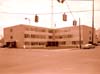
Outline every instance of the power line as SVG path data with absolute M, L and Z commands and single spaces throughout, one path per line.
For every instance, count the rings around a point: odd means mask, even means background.
M 15 14 L 18 15 L 36 15 L 33 13 L 18 13 L 6 12 L 0 12 L 0 14 L 4 14 L 15 15 Z M 67 11 L 64 13 L 76 13 L 87 12 L 91 12 L 93 10 L 82 10 L 78 11 L 73 11 L 69 12 L 71 11 Z M 51 16 L 52 13 L 41 13 L 37 13 L 37 15 L 49 15 L 50 14 Z M 56 12 L 58 13 L 54 13 L 52 14 L 61 14 L 65 12 Z M 100 11 L 100 10 L 95 10 L 93 11 L 98 11 L 96 12 Z
M 74 19 L 75 19 L 75 18 L 67 2 L 66 3 L 67 7 L 69 10 L 69 11 Z

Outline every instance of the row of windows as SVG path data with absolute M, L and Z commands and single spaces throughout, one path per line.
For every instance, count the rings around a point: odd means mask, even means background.
M 46 37 L 47 36 L 41 35 L 29 34 L 24 34 L 24 38 L 38 38 L 45 39 Z M 72 38 L 72 35 L 70 33 L 69 35 L 61 36 L 53 36 L 57 39 L 68 38 Z M 49 39 L 52 39 L 54 37 L 52 36 L 48 36 Z
M 46 29 L 36 28 L 26 28 L 27 31 L 31 31 L 42 32 L 47 32 L 47 30 Z M 68 32 L 69 30 L 70 29 L 66 30 L 48 30 L 49 33 L 54 33 L 55 31 L 55 33 L 63 31 L 64 32 Z M 10 32 L 14 31 L 12 30 L 14 29 L 10 28 Z M 89 31 L 89 35 L 90 34 L 93 32 Z
M 67 43 L 64 41 L 58 43 L 61 45 L 65 45 Z
M 26 28 L 27 31 L 31 31 L 40 32 L 47 32 L 47 29 L 34 28 Z M 67 32 L 71 30 L 67 29 L 69 30 L 58 30 L 50 29 L 52 30 L 48 29 L 48 33 L 55 33 L 53 32 L 57 33 L 62 32 Z
M 26 41 L 25 43 L 24 41 L 24 45 L 33 45 L 31 46 L 36 45 L 46 45 L 46 42 L 30 42 Z M 71 41 L 72 44 L 75 45 L 79 44 L 80 42 L 80 41 Z M 61 45 L 66 45 L 66 42 L 64 41 L 60 42 L 57 42 Z M 81 44 L 83 44 L 83 41 L 82 42 L 81 40 Z
M 74 36 L 70 34 L 67 35 L 57 36 L 54 37 L 58 39 L 67 38 L 72 38 Z
M 72 44 L 75 45 L 80 43 L 80 41 L 72 41 Z M 81 44 L 83 44 L 83 41 L 81 41 Z
M 46 45 L 46 42 L 30 42 L 26 41 L 25 43 L 24 41 L 24 45 Z M 67 43 L 64 41 L 58 43 L 61 45 L 65 45 Z
M 29 42 L 27 41 L 23 43 L 26 45 L 45 45 L 45 42 Z
M 46 29 L 34 28 L 26 28 L 27 31 L 31 31 L 40 32 L 46 32 Z
M 31 31 L 40 32 L 46 32 L 46 29 L 42 29 L 32 28 L 26 28 L 27 31 Z M 10 31 L 11 32 L 14 30 L 11 28 Z
M 30 34 L 24 34 L 24 38 L 36 38 L 45 39 L 47 37 L 43 35 L 38 35 Z
M 58 36 L 54 36 L 55 39 L 56 38 L 57 39 L 68 38 L 72 38 L 74 36 L 70 34 L 67 35 Z M 53 37 L 53 36 L 49 36 L 47 37 L 50 39 L 52 39 Z
M 26 28 L 27 31 L 31 31 L 40 32 L 47 32 L 45 31 L 47 30 L 43 29 L 31 28 Z M 58 31 L 58 33 L 62 31 L 61 29 L 61 31 L 59 30 L 48 30 L 49 33 L 55 33 L 53 32 L 57 33 Z M 11 32 L 14 30 L 11 28 L 10 31 Z M 67 30 L 65 30 L 63 31 L 67 32 Z
M 48 30 L 49 33 L 54 33 L 65 32 L 69 32 L 71 30 Z

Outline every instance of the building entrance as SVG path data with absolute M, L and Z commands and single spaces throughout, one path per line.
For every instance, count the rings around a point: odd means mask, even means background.
M 46 47 L 58 47 L 59 45 L 58 41 L 49 41 L 46 43 Z
M 12 41 L 14 42 L 6 42 L 5 46 L 4 44 L 3 47 L 15 48 L 17 47 L 16 42 L 17 41 Z

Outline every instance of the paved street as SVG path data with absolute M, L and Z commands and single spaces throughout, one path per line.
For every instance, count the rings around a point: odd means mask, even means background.
M 43 49 L 12 49 L 4 48 L 0 48 L 0 74 L 100 74 L 100 46 L 98 46 L 94 49 L 85 50 L 81 49 L 83 50 L 77 49 L 58 49 L 52 50 L 54 49 L 49 50 Z

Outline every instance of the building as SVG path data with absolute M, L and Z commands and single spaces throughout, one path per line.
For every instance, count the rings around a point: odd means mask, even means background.
M 26 48 L 41 47 L 45 47 L 45 45 L 48 40 L 48 36 L 49 36 L 52 34 L 47 31 L 50 29 L 46 28 L 38 27 L 26 25 L 21 25 L 23 24 L 19 25 L 18 25 L 10 27 L 4 28 L 4 40 L 5 44 L 10 45 L 12 46 L 13 44 L 19 48 Z
M 36 47 L 40 48 L 43 47 L 41 48 L 52 47 L 78 47 L 80 42 L 79 33 L 79 26 L 66 27 L 62 28 L 53 29 L 40 27 L 33 26 L 21 24 L 19 25 L 13 26 L 5 28 L 4 29 L 4 40 L 5 46 L 10 47 L 26 48 L 38 48 Z M 92 41 L 92 28 L 84 25 L 82 25 L 80 26 L 81 30 L 81 44 L 85 44 L 93 42 Z M 94 36 L 94 42 L 96 43 L 95 33 Z
M 100 43 L 100 29 L 99 29 L 97 30 L 96 30 L 97 42 Z
M 2 37 L 0 40 L 0 47 L 2 47 L 4 42 L 4 39 Z
M 66 27 L 58 29 L 56 29 L 57 33 L 56 31 L 56 36 L 55 37 L 57 38 L 55 38 L 58 42 L 59 40 L 59 46 L 69 46 L 73 47 L 71 46 L 76 47 L 78 46 L 78 48 L 80 43 L 82 44 L 80 45 L 89 44 L 87 43 L 92 43 L 92 28 L 88 26 L 82 25 L 80 27 L 80 33 L 79 31 L 79 26 Z M 94 44 L 97 43 L 96 34 L 95 33 L 95 29 L 94 32 L 94 37 L 93 39 L 94 41 L 93 40 Z M 80 35 L 81 33 L 81 41 L 80 39 Z

